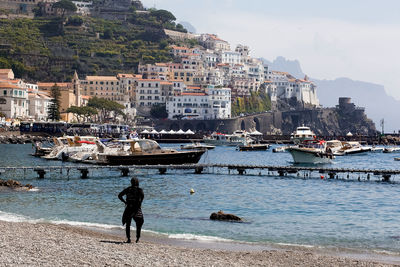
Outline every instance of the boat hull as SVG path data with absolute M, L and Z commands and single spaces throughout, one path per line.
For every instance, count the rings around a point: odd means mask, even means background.
M 105 155 L 104 159 L 101 163 L 111 165 L 170 165 L 191 164 L 198 163 L 201 157 L 205 152 L 204 150 L 199 150 L 197 151 L 182 151 L 171 153 L 154 153 L 135 155 Z
M 266 150 L 270 147 L 269 146 L 268 144 L 263 145 L 265 144 L 256 144 L 254 145 L 240 146 L 238 147 L 239 151 L 259 151 Z
M 288 151 L 292 156 L 295 163 L 316 164 L 324 164 L 331 163 L 333 159 L 333 156 L 325 153 L 313 151 L 308 151 L 300 149 L 293 148 L 289 148 Z

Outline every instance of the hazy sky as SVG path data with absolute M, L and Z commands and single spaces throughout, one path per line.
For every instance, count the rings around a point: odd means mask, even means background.
M 323 0 L 273 0 L 249 0 L 245 1 L 233 0 L 141 0 L 146 7 L 154 7 L 171 11 L 176 16 L 178 21 L 187 21 L 195 27 L 198 33 L 216 33 L 223 39 L 228 40 L 233 48 L 239 43 L 250 46 L 252 57 L 262 57 L 272 60 L 279 56 L 283 56 L 289 59 L 298 59 L 304 72 L 310 76 L 320 79 L 334 79 L 340 77 L 345 77 L 384 85 L 388 94 L 400 100 L 400 0 L 337 0 L 333 1 Z

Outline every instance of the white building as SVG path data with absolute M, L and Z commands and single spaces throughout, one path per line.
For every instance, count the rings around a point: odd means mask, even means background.
M 0 112 L 4 113 L 7 118 L 19 118 L 23 119 L 28 117 L 29 114 L 28 97 L 27 89 L 22 87 L 22 80 L 14 80 L 6 81 L 2 80 L 0 83 Z
M 241 58 L 241 56 L 239 52 L 227 51 L 222 51 L 221 53 L 221 57 L 220 62 L 224 64 L 228 64 L 233 65 L 240 64 L 242 63 Z
M 231 93 L 229 88 L 216 88 L 213 86 L 208 86 L 208 88 L 202 91 L 197 90 L 193 90 L 189 88 L 184 92 L 168 97 L 166 105 L 169 119 L 185 118 L 190 119 L 225 119 L 231 117 Z
M 319 101 L 317 97 L 316 90 L 316 85 L 310 81 L 309 81 L 307 76 L 303 79 L 296 79 L 291 75 L 285 72 L 271 71 L 269 74 L 269 80 L 264 82 L 264 86 L 267 93 L 270 97 L 271 101 L 277 101 L 277 99 L 285 99 L 296 98 L 298 101 L 308 105 L 315 106 L 319 106 Z
M 46 94 L 45 92 L 37 90 L 29 89 L 28 88 L 29 108 L 29 117 L 37 121 L 46 121 L 48 117 L 48 110 L 51 103 L 51 97 Z
M 162 80 L 158 79 L 140 79 L 137 81 L 136 92 L 136 105 L 137 109 L 145 110 L 149 111 L 153 105 L 164 103 L 166 102 L 166 96 L 162 94 L 162 88 L 161 84 Z

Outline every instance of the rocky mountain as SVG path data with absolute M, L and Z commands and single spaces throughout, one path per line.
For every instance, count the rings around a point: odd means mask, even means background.
M 387 94 L 383 85 L 376 84 L 360 81 L 356 81 L 349 78 L 338 78 L 334 80 L 322 80 L 314 78 L 310 78 L 315 82 L 318 87 L 318 91 L 317 91 L 320 102 L 324 107 L 332 107 L 338 104 L 338 97 L 351 97 L 353 102 L 358 106 L 365 107 L 365 111 L 368 117 L 372 119 L 376 125 L 377 129 L 381 131 L 380 121 L 383 117 L 385 121 L 385 133 L 392 132 L 399 129 L 397 109 L 400 105 L 400 101 Z M 290 73 L 297 78 L 305 77 L 298 60 L 288 60 L 283 57 L 277 57 L 274 61 L 270 62 L 267 60 L 263 60 L 269 65 L 271 70 L 285 71 Z

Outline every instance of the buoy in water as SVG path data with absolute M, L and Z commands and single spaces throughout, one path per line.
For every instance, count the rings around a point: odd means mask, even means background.
M 319 177 L 322 179 L 324 179 L 324 176 L 322 175 Z
M 190 190 L 190 194 L 194 194 L 195 192 L 193 188 L 191 189 Z

